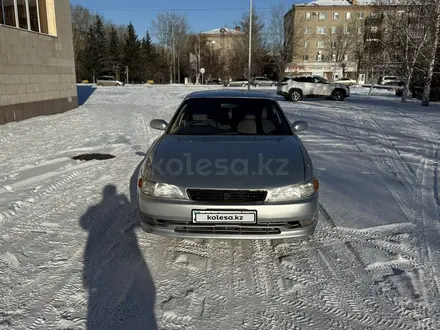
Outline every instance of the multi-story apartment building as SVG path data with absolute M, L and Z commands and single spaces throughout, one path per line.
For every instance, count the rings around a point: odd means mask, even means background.
M 238 36 L 242 35 L 241 28 L 237 26 L 235 29 L 230 29 L 225 27 L 223 28 L 219 28 L 204 32 L 201 33 L 202 37 L 203 37 L 205 42 L 206 42 L 215 50 L 223 50 L 228 53 L 231 49 L 235 38 Z
M 345 76 L 361 81 L 365 79 L 365 74 L 360 71 L 360 56 L 359 52 L 364 43 L 365 23 L 369 17 L 376 15 L 374 7 L 371 0 L 317 0 L 313 2 L 293 5 L 291 10 L 285 16 L 285 32 L 288 37 L 288 42 L 292 43 L 292 61 L 288 67 L 287 72 L 297 72 L 321 75 L 331 80 Z
M 74 60 L 70 6 L 69 0 L 0 0 L 0 124 L 27 119 L 35 116 L 52 114 L 66 111 L 78 107 Z

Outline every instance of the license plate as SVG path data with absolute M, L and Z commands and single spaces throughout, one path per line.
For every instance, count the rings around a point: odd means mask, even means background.
M 193 210 L 192 214 L 192 218 L 194 223 L 225 223 L 223 222 L 232 223 L 256 223 L 257 217 L 257 211 L 234 211 L 212 210 Z

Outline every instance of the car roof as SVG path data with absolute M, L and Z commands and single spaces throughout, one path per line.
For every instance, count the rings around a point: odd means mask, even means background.
M 326 79 L 325 78 L 325 77 L 319 75 L 309 74 L 294 74 L 296 75 L 285 76 L 286 78 L 290 78 L 307 77 L 317 77 Z
M 269 92 L 253 91 L 248 92 L 248 91 L 221 90 L 210 90 L 208 91 L 199 91 L 193 92 L 187 95 L 185 99 L 211 98 L 243 98 L 264 99 L 274 99 Z

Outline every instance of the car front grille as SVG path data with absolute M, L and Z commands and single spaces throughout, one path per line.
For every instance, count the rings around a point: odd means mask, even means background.
M 201 226 L 176 226 L 174 229 L 175 232 L 182 233 L 208 234 L 220 234 L 259 235 L 280 234 L 281 232 L 279 228 L 263 227 L 239 226 L 205 226 L 199 225 Z
M 219 190 L 197 189 L 188 189 L 187 192 L 190 199 L 195 201 L 204 202 L 209 202 L 230 204 L 239 203 L 260 203 L 265 201 L 267 196 L 267 191 L 261 191 L 239 190 Z

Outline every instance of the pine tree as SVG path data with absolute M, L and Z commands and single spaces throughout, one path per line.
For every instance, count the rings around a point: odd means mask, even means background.
M 108 73 L 111 69 L 109 62 L 109 51 L 107 45 L 106 35 L 104 25 L 101 17 L 97 14 L 95 22 L 94 27 L 96 38 L 96 45 L 98 65 L 98 71 L 99 75 Z
M 109 55 L 109 63 L 112 69 L 113 74 L 115 75 L 116 79 L 120 80 L 121 60 L 120 42 L 117 30 L 113 27 L 111 27 L 111 31 L 110 31 L 108 47 Z
M 137 82 L 142 81 L 141 62 L 141 44 L 135 31 L 134 27 L 130 21 L 127 32 L 124 39 L 125 39 L 123 59 L 123 64 L 128 67 L 129 71 L 129 77 L 130 81 Z
M 87 38 L 86 54 L 87 58 L 87 67 L 90 77 L 88 78 L 96 79 L 100 75 L 108 72 L 109 68 L 108 48 L 106 42 L 106 37 L 103 23 L 101 18 L 98 14 L 95 19 L 95 23 L 89 27 Z
M 147 30 L 146 36 L 142 39 L 141 50 L 142 75 L 144 80 L 145 81 L 149 79 L 151 79 L 152 71 L 154 65 L 155 57 L 155 50 L 149 33 Z
M 90 26 L 88 31 L 87 38 L 85 55 L 86 61 L 86 66 L 88 73 L 88 77 L 89 81 L 91 81 L 95 82 L 99 69 L 98 59 L 96 45 L 96 37 L 95 33 L 94 26 Z

